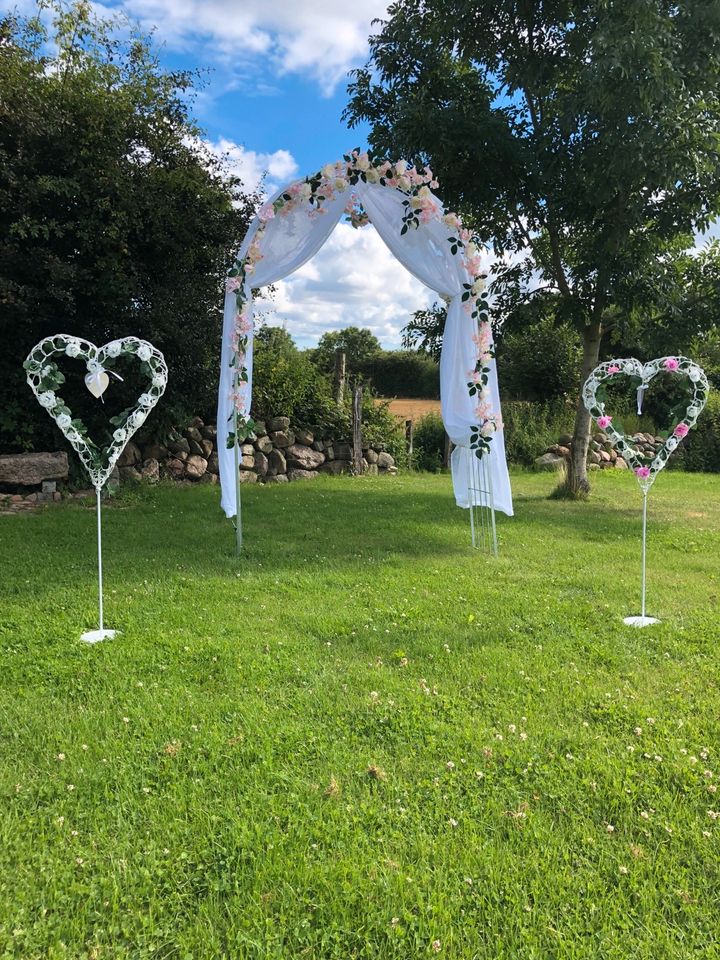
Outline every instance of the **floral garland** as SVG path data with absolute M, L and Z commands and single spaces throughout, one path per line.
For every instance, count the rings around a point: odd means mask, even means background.
M 231 352 L 230 365 L 234 371 L 231 395 L 234 427 L 228 434 L 227 445 L 230 449 L 253 429 L 254 423 L 246 414 L 250 407 L 247 351 L 252 328 L 247 291 L 257 264 L 262 258 L 260 242 L 268 221 L 306 206 L 310 217 L 326 214 L 325 205 L 360 182 L 390 187 L 405 195 L 401 234 L 433 221 L 443 222 L 451 234 L 447 239 L 453 256 L 460 255 L 471 282 L 463 284 L 463 308 L 475 325 L 476 362 L 468 377 L 468 394 L 477 400 L 475 411 L 477 422 L 471 429 L 470 444 L 478 457 L 489 451 L 492 437 L 501 426 L 499 415 L 491 409 L 489 385 L 490 361 L 494 356 L 484 276 L 481 270 L 480 242 L 464 226 L 456 213 L 443 214 L 441 206 L 431 191 L 439 186 L 429 168 L 418 169 L 401 160 L 394 164 L 387 160 L 375 161 L 369 152 L 354 150 L 337 162 L 328 164 L 315 174 L 292 184 L 276 199 L 263 205 L 258 213 L 259 225 L 243 259 L 237 259 L 228 275 L 226 290 L 235 295 L 236 311 L 230 342 Z M 345 209 L 354 228 L 368 224 L 370 219 L 352 195 Z
M 86 340 L 62 334 L 43 339 L 31 350 L 23 365 L 27 373 L 27 380 L 40 404 L 54 419 L 58 427 L 77 452 L 94 485 L 98 488 L 103 486 L 127 443 L 143 423 L 164 392 L 167 382 L 168 372 L 163 355 L 149 342 L 133 337 L 127 337 L 98 347 Z M 107 384 L 107 371 L 111 371 L 115 360 L 122 356 L 137 356 L 141 363 L 140 370 L 148 380 L 148 387 L 138 398 L 136 406 L 124 410 L 108 420 L 114 428 L 111 442 L 103 447 L 97 445 L 90 437 L 86 426 L 80 418 L 73 417 L 72 412 L 57 391 L 66 379 L 52 358 L 59 354 L 72 358 L 85 358 L 88 374 L 85 380 L 105 376 L 105 388 Z
M 643 363 L 634 358 L 615 359 L 600 364 L 592 372 L 583 387 L 583 403 L 600 428 L 605 432 L 613 446 L 632 468 L 642 490 L 647 492 L 675 449 L 695 425 L 698 417 L 707 402 L 709 387 L 704 371 L 692 360 L 678 356 L 667 356 Z M 654 457 L 639 451 L 633 441 L 627 437 L 621 424 L 606 412 L 607 395 L 604 383 L 620 376 L 628 377 L 638 390 L 638 409 L 642 406 L 642 397 L 652 379 L 663 372 L 686 377 L 689 381 L 691 389 L 689 401 L 682 400 L 671 409 L 671 427 L 658 433 L 666 441 Z

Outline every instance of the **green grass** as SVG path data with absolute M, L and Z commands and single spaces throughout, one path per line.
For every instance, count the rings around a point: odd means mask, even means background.
M 148 490 L 126 495 L 105 511 L 106 622 L 123 634 L 94 648 L 80 644 L 79 633 L 95 624 L 94 513 L 71 503 L 33 515 L 0 517 L 1 744 L 0 749 L 0 957 L 186 960 L 478 958 L 493 960 L 714 958 L 720 956 L 720 825 L 709 812 L 720 810 L 719 634 L 720 477 L 665 473 L 650 493 L 647 607 L 664 622 L 646 631 L 624 627 L 621 616 L 638 612 L 641 495 L 629 474 L 601 474 L 589 503 L 549 501 L 553 475 L 514 475 L 516 518 L 499 518 L 500 559 L 471 552 L 467 513 L 453 506 L 448 476 L 325 480 L 244 491 L 247 550 L 239 561 L 212 487 Z

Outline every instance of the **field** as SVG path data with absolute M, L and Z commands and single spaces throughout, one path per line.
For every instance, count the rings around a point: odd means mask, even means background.
M 436 413 L 440 416 L 440 401 L 428 399 L 407 399 L 397 398 L 390 401 L 389 408 L 394 415 L 403 420 L 412 419 L 416 421 L 428 413 Z
M 282 958 L 402 960 L 435 956 L 467 960 L 653 960 L 720 957 L 719 630 L 720 479 L 705 475 L 662 474 L 650 494 L 649 610 L 664 621 L 649 630 L 626 628 L 621 617 L 638 609 L 640 494 L 630 475 L 600 474 L 590 503 L 548 501 L 552 476 L 515 473 L 516 518 L 499 517 L 500 557 L 496 560 L 471 551 L 467 515 L 452 503 L 449 477 L 325 478 L 306 484 L 243 489 L 247 552 L 235 559 L 232 532 L 212 487 L 142 489 L 126 493 L 105 511 L 106 620 L 123 634 L 93 648 L 77 641 L 95 617 L 94 513 L 78 502 L 0 519 L 0 630 L 2 664 L 0 770 L 0 957 L 27 960 L 278 960 Z

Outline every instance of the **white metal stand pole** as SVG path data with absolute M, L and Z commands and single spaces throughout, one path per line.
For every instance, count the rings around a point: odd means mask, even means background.
M 643 490 L 643 513 L 642 536 L 642 568 L 641 591 L 641 616 L 632 616 L 624 618 L 624 624 L 641 627 L 661 622 L 658 619 L 646 616 L 646 551 L 647 529 L 647 496 L 648 490 Z
M 114 637 L 118 631 L 106 629 L 104 627 L 103 590 L 102 541 L 101 487 L 97 486 L 96 491 L 97 540 L 98 578 L 99 629 L 86 632 L 81 635 L 81 640 L 87 643 L 96 643 L 104 639 Z
M 236 531 L 236 555 L 239 556 L 242 550 L 242 526 L 241 503 L 241 497 L 239 473 L 239 448 L 237 408 L 234 405 L 233 412 L 233 423 L 235 443 L 234 444 L 234 460 L 235 482 L 236 504 L 236 515 L 235 519 Z M 234 375 L 234 383 L 233 398 L 237 396 L 238 381 L 237 364 L 237 357 L 236 360 L 236 367 Z

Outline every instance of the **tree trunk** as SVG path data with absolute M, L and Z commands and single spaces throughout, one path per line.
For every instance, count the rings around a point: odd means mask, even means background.
M 362 436 L 362 387 L 359 386 L 354 389 L 352 409 L 353 445 L 353 473 L 357 476 L 362 475 L 363 471 Z
M 587 457 L 590 438 L 591 419 L 580 394 L 576 412 L 569 470 L 567 481 L 568 492 L 573 496 L 580 496 L 591 491 L 587 475 Z M 601 325 L 599 321 L 592 323 L 585 328 L 583 339 L 583 359 L 580 389 L 598 363 L 601 337 Z
M 335 350 L 334 365 L 334 378 L 335 396 L 338 406 L 342 406 L 344 402 L 346 375 L 346 353 L 340 348 Z

